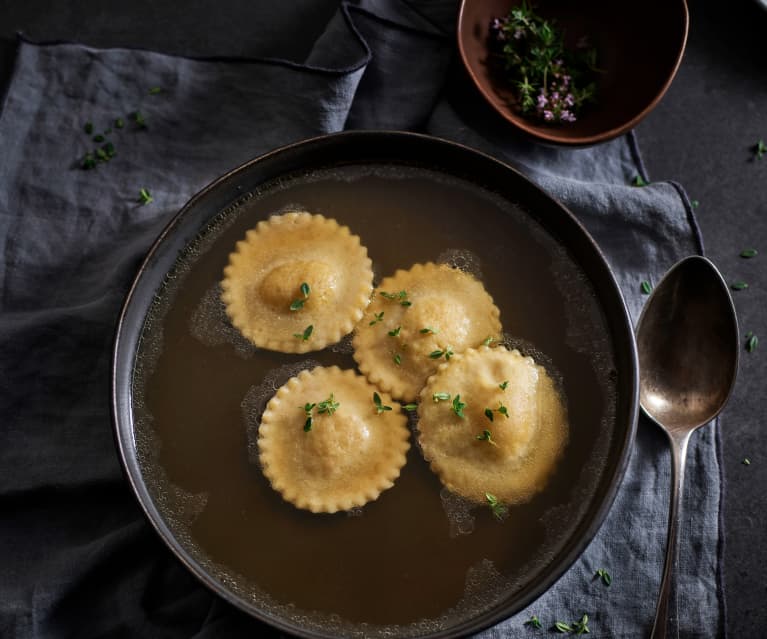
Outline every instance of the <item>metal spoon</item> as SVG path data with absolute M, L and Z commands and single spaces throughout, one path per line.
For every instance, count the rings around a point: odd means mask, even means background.
M 637 328 L 637 344 L 639 356 L 641 409 L 668 435 L 672 453 L 672 485 L 665 564 L 652 635 L 653 639 L 666 638 L 670 614 L 669 603 L 674 569 L 678 554 L 677 532 L 688 441 L 694 431 L 714 418 L 722 410 L 730 395 L 736 375 L 739 347 L 738 329 L 734 306 L 726 283 L 715 266 L 706 258 L 695 256 L 683 259 L 670 269 L 653 291 L 640 317 Z

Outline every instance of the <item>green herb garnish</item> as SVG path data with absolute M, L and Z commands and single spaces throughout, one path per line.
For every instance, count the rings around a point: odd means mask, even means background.
M 144 205 L 151 203 L 154 199 L 146 188 L 141 188 L 139 191 L 139 202 Z M 105 157 L 107 152 L 104 152 Z M 100 152 L 103 149 L 99 149 Z
M 595 578 L 600 578 L 606 586 L 610 586 L 612 579 L 609 573 L 605 569 L 599 568 L 595 574 Z
M 162 88 L 160 87 L 151 87 L 148 91 L 149 95 L 154 95 L 158 94 L 162 92 Z
M 476 440 L 481 441 L 485 441 L 492 445 L 497 447 L 497 443 L 492 439 L 492 434 L 488 429 L 484 429 L 482 433 L 476 436 Z M 492 415 L 492 410 L 491 413 Z
M 652 292 L 652 286 L 649 281 L 645 280 L 643 281 L 642 281 L 640 285 L 642 293 L 648 295 Z
M 314 403 L 306 403 L 304 406 L 300 407 L 305 413 L 305 420 L 303 428 L 304 432 L 309 432 L 312 428 L 313 424 L 312 411 L 316 404 Z
M 483 341 L 481 345 L 489 347 L 495 339 L 491 336 L 487 336 Z
M 460 395 L 456 395 L 453 400 L 452 404 L 452 408 L 455 414 L 463 419 L 465 416 L 463 411 L 466 406 L 466 403 L 460 401 Z
M 334 394 L 330 393 L 329 397 L 325 400 L 317 404 L 317 410 L 319 414 L 326 414 L 330 416 L 333 415 L 340 405 L 339 403 L 334 400 Z
M 767 150 L 767 146 L 762 139 L 759 139 L 753 148 L 755 156 L 755 159 L 761 159 Z
M 450 400 L 451 396 L 450 393 L 442 392 L 436 392 L 435 394 L 434 392 L 432 397 L 434 402 L 436 403 L 440 401 L 446 401 Z
M 748 288 L 749 284 L 743 281 L 736 281 L 731 284 L 731 288 L 734 290 L 743 290 L 747 288 Z
M 141 128 L 146 128 L 147 126 L 146 122 L 143 115 L 139 111 L 135 111 L 132 115 L 134 122 Z
M 750 459 L 748 458 L 744 458 L 742 462 L 743 465 L 750 465 L 751 463 Z
M 495 517 L 500 520 L 505 516 L 508 510 L 497 498 L 495 495 L 486 492 L 485 495 L 488 505 Z M 534 623 L 530 624 L 537 628 L 541 627 L 539 621 L 537 627 Z M 537 619 L 535 616 L 531 619 Z M 531 622 L 527 622 L 526 625 Z
M 758 345 L 758 337 L 750 331 L 746 337 L 746 351 L 750 353 L 754 351 Z
M 388 335 L 392 337 L 398 337 L 400 334 L 401 330 L 401 326 L 399 326 L 394 329 L 389 331 L 388 330 Z
M 105 139 L 104 135 L 100 134 L 96 134 L 98 135 L 93 136 L 93 141 L 97 143 L 100 143 L 105 141 Z
M 454 354 L 451 346 L 449 346 L 443 350 L 437 350 L 433 351 L 429 354 L 429 358 L 434 359 L 438 359 L 444 356 L 447 362 Z
M 510 381 L 506 380 L 498 385 L 501 390 L 506 390 Z
M 380 291 L 379 294 L 386 299 L 392 301 L 398 301 L 403 306 L 409 307 L 412 303 L 407 299 L 407 292 L 403 290 L 396 293 L 391 293 Z
M 755 249 L 752 248 L 741 250 L 740 257 L 745 258 L 751 258 L 755 257 L 758 253 L 759 252 Z
M 581 44 L 573 49 L 565 48 L 564 34 L 555 21 L 545 19 L 534 12 L 531 3 L 525 0 L 511 8 L 506 16 L 493 19 L 490 24 L 488 41 L 489 61 L 514 92 L 517 109 L 525 116 L 553 123 L 576 122 L 578 112 L 586 103 L 593 102 L 596 91 L 596 49 Z
M 573 627 L 566 623 L 559 621 L 555 621 L 553 628 L 561 633 L 568 633 L 574 631 Z
M 422 334 L 437 334 L 438 332 L 439 331 L 435 329 L 430 327 L 425 327 L 418 331 Z
M 393 407 L 383 404 L 381 398 L 377 392 L 373 392 L 373 400 L 377 414 L 380 414 L 386 411 L 391 411 Z
M 124 120 L 121 118 L 117 118 L 114 123 L 114 126 L 118 129 L 122 129 L 124 125 Z
M 587 625 L 588 621 L 588 616 L 585 612 L 579 621 L 572 623 L 573 629 L 576 635 L 591 633 Z
M 313 331 L 313 325 L 309 325 L 304 329 L 303 333 L 293 333 L 293 337 L 301 339 L 303 341 L 308 341 Z
M 632 182 L 632 186 L 639 187 L 643 187 L 649 185 L 649 182 L 644 179 L 641 175 L 637 174 L 633 179 Z
M 527 626 L 528 625 L 536 629 L 542 628 L 542 624 L 536 615 L 533 615 L 530 619 L 522 624 Z M 493 496 L 486 494 L 488 499 Z
M 86 122 L 83 127 L 86 134 L 90 135 L 93 133 L 94 127 L 92 123 L 90 122 Z
M 303 297 L 292 301 L 289 307 L 290 311 L 297 311 L 303 308 L 309 296 L 310 292 L 310 288 L 307 282 L 303 282 L 300 286 L 300 290 Z
M 417 404 L 413 403 L 409 403 L 401 407 L 408 411 L 413 411 L 417 410 Z
M 395 364 L 395 365 L 400 366 L 401 364 L 401 356 L 399 353 L 395 353 L 394 357 L 393 355 L 393 360 Z
M 692 208 L 698 208 L 699 206 L 699 201 L 694 199 L 694 200 L 691 201 L 691 204 Z
M 501 414 L 507 419 L 509 418 L 507 406 L 506 408 L 501 402 L 498 409 L 496 409 L 499 414 Z
M 379 313 L 374 313 L 374 319 L 368 323 L 371 326 L 383 321 L 384 313 L 383 311 Z
M 485 415 L 492 423 L 494 419 L 494 414 L 492 409 L 488 408 L 484 408 L 484 412 Z
M 80 164 L 81 168 L 86 170 L 95 168 L 97 164 L 97 161 L 93 154 L 89 152 L 84 155 L 82 159 Z

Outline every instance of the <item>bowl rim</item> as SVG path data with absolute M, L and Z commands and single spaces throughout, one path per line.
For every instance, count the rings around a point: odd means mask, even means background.
M 572 147 L 587 146 L 610 140 L 631 130 L 643 120 L 657 105 L 665 95 L 679 70 L 685 53 L 689 30 L 690 17 L 687 0 L 677 0 L 682 11 L 683 23 L 683 31 L 680 45 L 672 69 L 658 92 L 644 108 L 627 122 L 599 133 L 577 137 L 567 137 L 556 134 L 556 129 L 552 129 L 552 133 L 528 123 L 526 119 L 499 108 L 490 92 L 478 78 L 472 69 L 469 56 L 465 48 L 463 35 L 465 31 L 465 5 L 475 0 L 461 0 L 456 27 L 456 38 L 463 67 L 482 96 L 492 109 L 508 122 L 535 139 L 553 144 Z
M 234 178 L 256 165 L 277 160 L 282 156 L 347 144 L 348 149 L 357 146 L 413 145 L 431 147 L 456 154 L 469 154 L 501 172 L 509 171 L 525 182 L 534 196 L 546 200 L 561 212 L 561 219 L 592 260 L 588 267 L 576 260 L 592 282 L 611 331 L 617 370 L 623 368 L 626 378 L 617 387 L 618 395 L 624 387 L 627 395 L 622 402 L 618 396 L 615 423 L 625 425 L 621 430 L 622 440 L 616 443 L 611 474 L 607 470 L 592 499 L 598 504 L 587 511 L 583 530 L 567 539 L 554 562 L 549 563 L 541 578 L 510 606 L 508 601 L 501 601 L 486 611 L 443 631 L 418 636 L 452 638 L 483 630 L 519 612 L 551 588 L 584 552 L 601 527 L 614 502 L 628 467 L 637 430 L 639 407 L 638 356 L 634 331 L 629 312 L 617 281 L 604 255 L 592 237 L 571 211 L 516 169 L 492 156 L 460 143 L 429 135 L 402 131 L 356 130 L 322 135 L 282 146 L 252 159 L 218 177 L 194 195 L 170 220 L 154 241 L 140 265 L 126 295 L 117 320 L 112 349 L 110 403 L 114 439 L 122 470 L 146 518 L 165 544 L 182 564 L 211 591 L 249 615 L 272 626 L 300 637 L 333 639 L 337 636 L 298 626 L 285 618 L 264 611 L 240 597 L 211 575 L 180 542 L 165 521 L 146 484 L 137 453 L 133 413 L 132 382 L 136 352 L 146 314 L 146 299 L 152 297 L 156 289 L 147 290 L 147 274 L 158 269 L 157 254 L 191 212 L 214 193 L 227 187 L 231 189 Z

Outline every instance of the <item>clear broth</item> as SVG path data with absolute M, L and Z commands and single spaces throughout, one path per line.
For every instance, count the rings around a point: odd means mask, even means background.
M 616 405 L 614 362 L 608 327 L 590 283 L 561 245 L 520 207 L 474 184 L 428 169 L 389 165 L 351 165 L 287 178 L 261 188 L 215 219 L 179 259 L 147 316 L 137 357 L 133 388 L 139 460 L 153 498 L 175 536 L 202 567 L 253 608 L 291 624 L 325 634 L 409 636 L 436 631 L 472 617 L 533 586 L 575 532 L 597 491 L 610 445 Z M 228 323 L 217 294 L 222 271 L 236 242 L 260 220 L 287 209 L 303 209 L 334 218 L 360 236 L 373 261 L 377 279 L 421 261 L 448 261 L 479 276 L 499 307 L 508 342 L 547 366 L 557 377 L 568 404 L 571 437 L 564 456 L 545 489 L 528 503 L 512 507 L 506 520 L 497 521 L 487 507 L 471 507 L 446 492 L 421 456 L 415 439 L 399 479 L 375 501 L 350 513 L 318 515 L 302 511 L 283 501 L 262 475 L 254 449 L 259 413 L 276 388 L 298 370 L 318 364 L 355 368 L 348 343 L 305 355 L 289 355 L 252 348 Z

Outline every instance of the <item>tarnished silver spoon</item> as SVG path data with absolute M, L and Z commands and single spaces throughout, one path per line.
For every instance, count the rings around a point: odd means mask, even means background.
M 737 372 L 739 347 L 738 328 L 734 306 L 726 283 L 715 266 L 706 258 L 695 256 L 683 259 L 670 269 L 651 294 L 640 317 L 637 328 L 637 344 L 639 356 L 641 409 L 668 435 L 672 453 L 672 484 L 665 564 L 652 635 L 653 639 L 666 638 L 670 612 L 669 605 L 673 574 L 678 554 L 677 532 L 683 487 L 687 445 L 692 433 L 718 415 L 729 398 Z

